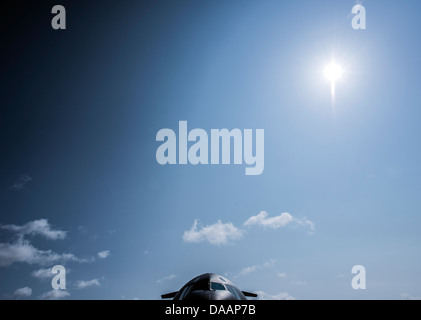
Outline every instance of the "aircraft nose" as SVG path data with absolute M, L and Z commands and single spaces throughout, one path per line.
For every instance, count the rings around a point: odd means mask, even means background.
M 210 300 L 237 300 L 236 297 L 235 297 L 227 291 L 212 291 L 211 293 Z

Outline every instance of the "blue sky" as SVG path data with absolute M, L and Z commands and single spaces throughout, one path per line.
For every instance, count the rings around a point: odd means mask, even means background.
M 421 47 L 419 38 L 421 5 L 415 1 L 362 1 L 367 11 L 367 30 L 354 30 L 351 26 L 353 1 L 206 1 L 176 1 L 135 1 L 77 4 L 62 1 L 67 11 L 67 30 L 54 31 L 51 27 L 51 4 L 16 4 L 2 20 L 2 37 L 6 45 L 1 54 L 0 166 L 0 297 L 26 299 L 58 298 L 71 299 L 159 299 L 162 293 L 174 291 L 195 276 L 209 271 L 225 275 L 244 290 L 259 292 L 263 298 L 328 299 L 396 299 L 421 297 L 420 214 L 421 149 L 419 143 L 421 115 L 419 81 Z M 181 120 L 188 121 L 188 129 L 265 129 L 265 167 L 262 175 L 245 176 L 244 165 L 158 165 L 155 155 L 160 143 L 154 139 L 161 128 L 177 129 Z M 335 106 L 331 104 L 330 85 L 321 71 L 333 58 L 344 67 L 344 75 L 336 84 Z M 44 272 L 57 263 L 68 268 L 66 293 L 52 293 L 51 280 Z M 367 290 L 354 290 L 351 285 L 353 265 L 364 265 L 367 273 Z

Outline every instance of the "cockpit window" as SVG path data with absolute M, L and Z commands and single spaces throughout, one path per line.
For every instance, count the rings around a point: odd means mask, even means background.
M 226 285 L 228 290 L 237 300 L 241 300 L 241 299 L 237 292 L 234 288 L 235 287 L 229 286 L 231 285 Z
M 183 288 L 180 294 L 179 299 L 179 300 L 183 300 L 191 293 L 195 291 L 208 291 L 209 289 L 209 283 L 208 279 L 198 279 L 191 284 Z
M 214 290 L 226 290 L 223 284 L 214 282 L 211 282 L 211 289 Z

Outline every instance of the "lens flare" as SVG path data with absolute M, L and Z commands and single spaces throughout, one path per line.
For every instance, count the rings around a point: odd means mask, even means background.
M 331 92 L 332 106 L 334 107 L 335 102 L 335 98 L 336 82 L 338 80 L 342 77 L 343 73 L 343 68 L 335 62 L 333 61 L 325 67 L 324 72 L 324 74 L 326 78 L 331 84 Z

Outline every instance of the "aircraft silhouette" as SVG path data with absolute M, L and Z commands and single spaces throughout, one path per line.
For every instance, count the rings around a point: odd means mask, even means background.
M 213 273 L 205 273 L 194 278 L 188 282 L 178 291 L 161 295 L 162 299 L 168 299 L 173 298 L 173 300 L 188 300 L 192 301 L 197 300 L 247 300 L 247 297 L 257 297 L 257 294 L 239 290 L 233 283 L 224 277 Z

